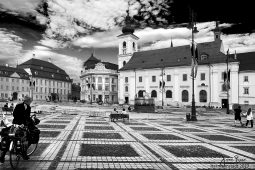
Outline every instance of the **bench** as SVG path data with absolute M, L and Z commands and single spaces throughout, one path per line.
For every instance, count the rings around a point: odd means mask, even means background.
M 13 108 L 2 107 L 2 111 L 5 111 L 6 113 L 9 112 L 12 114 L 13 110 Z
M 112 113 L 109 115 L 109 119 L 110 117 L 111 122 L 114 122 L 114 120 L 123 119 L 123 123 L 125 120 L 126 119 L 128 119 L 129 122 L 129 114 L 114 113 Z

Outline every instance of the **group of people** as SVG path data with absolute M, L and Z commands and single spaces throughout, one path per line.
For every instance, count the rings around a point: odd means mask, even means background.
M 5 108 L 9 109 L 7 108 L 13 109 L 14 108 L 14 104 L 12 102 L 9 108 L 8 105 L 8 104 L 7 102 L 4 106 L 4 108 Z
M 247 112 L 242 113 L 241 106 L 239 105 L 235 110 L 234 108 L 235 116 L 235 127 L 236 125 L 236 121 L 239 121 L 242 127 L 243 126 L 248 127 L 249 122 L 251 124 L 251 128 L 253 128 L 253 115 L 252 110 L 250 107 Z M 241 116 L 245 116 L 247 121 L 246 120 L 246 124 L 244 125 L 241 120 Z
M 121 114 L 127 114 L 126 109 L 124 107 L 121 112 Z M 131 106 L 130 107 L 129 105 L 128 110 L 130 113 L 132 109 L 131 110 Z M 118 113 L 117 109 L 115 108 L 114 107 L 114 112 L 117 113 Z
M 31 129 L 36 128 L 33 123 L 30 116 L 31 110 L 30 103 L 31 105 L 32 99 L 31 97 L 25 96 L 23 102 L 16 105 L 13 112 L 13 119 L 12 123 L 14 124 L 23 125 L 29 128 L 27 129 L 29 130 L 33 130 Z M 8 150 L 8 148 L 4 150 L 2 150 L 0 157 L 0 163 L 4 163 L 5 159 L 5 156 Z M 2 128 L 1 135 L 3 138 L 9 131 L 8 127 L 3 129 Z M 24 150 L 22 154 L 22 156 L 24 160 L 28 160 L 29 158 L 26 152 L 26 150 Z

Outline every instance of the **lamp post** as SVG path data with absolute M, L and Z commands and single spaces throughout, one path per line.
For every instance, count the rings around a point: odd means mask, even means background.
M 189 120 L 193 121 L 197 121 L 196 114 L 195 99 L 194 90 L 194 86 L 195 72 L 195 68 L 193 68 L 192 75 L 192 104 L 191 115 L 191 119 Z M 192 10 L 191 18 L 191 22 L 192 38 L 192 61 L 194 65 L 195 61 L 195 55 L 194 40 L 194 33 L 197 33 L 198 31 L 193 19 L 194 19 L 193 12 Z
M 161 88 L 162 92 L 162 108 L 164 105 L 164 99 L 163 101 L 164 97 L 163 94 L 164 96 L 164 85 L 165 87 L 164 83 L 165 85 L 163 77 L 165 73 L 164 74 L 164 69 L 162 66 L 162 75 L 161 73 L 162 77 L 162 87 L 161 85 L 162 89 Z
M 227 84 L 226 82 L 227 96 L 227 107 L 226 114 L 229 114 L 229 86 L 230 88 L 229 81 L 229 71 L 228 67 L 229 57 L 229 49 L 227 52 L 227 60 L 226 58 L 227 66 L 227 72 L 226 77 L 227 81 L 226 79 Z

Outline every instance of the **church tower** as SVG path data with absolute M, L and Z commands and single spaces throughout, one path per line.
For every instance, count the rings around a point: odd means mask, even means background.
M 216 21 L 216 26 L 214 30 L 214 41 L 220 41 L 221 40 L 221 36 L 220 38 L 221 34 L 221 31 L 220 30 L 218 21 Z
M 119 48 L 118 61 L 118 65 L 119 69 L 123 67 L 131 58 L 133 54 L 133 53 L 138 51 L 138 47 L 137 42 L 139 39 L 138 37 L 133 34 L 134 33 L 134 29 L 131 24 L 131 18 L 129 15 L 129 11 L 127 11 L 127 15 L 125 19 L 125 24 L 123 28 L 122 29 L 122 34 L 118 36 L 117 36 L 119 40 Z

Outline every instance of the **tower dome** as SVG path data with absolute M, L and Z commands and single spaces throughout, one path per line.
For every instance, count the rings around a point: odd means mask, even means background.
M 122 29 L 122 33 L 125 34 L 133 34 L 134 33 L 134 29 L 131 24 L 132 20 L 130 16 L 129 17 L 129 12 L 127 9 L 127 15 L 125 19 L 125 24 L 123 28 Z

